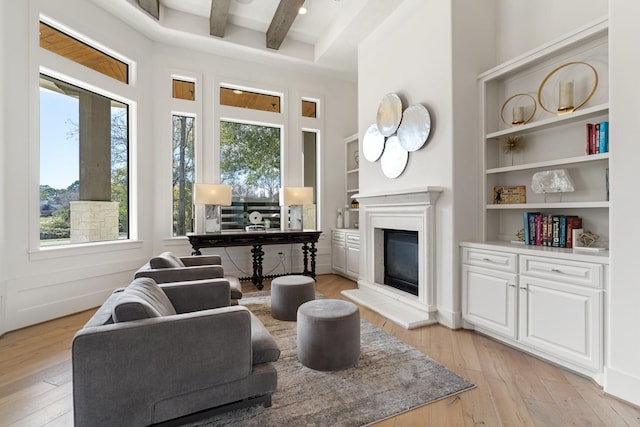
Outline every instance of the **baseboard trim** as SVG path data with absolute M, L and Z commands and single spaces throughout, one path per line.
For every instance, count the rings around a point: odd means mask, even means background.
M 612 368 L 605 367 L 605 384 L 604 391 L 608 394 L 634 405 L 640 406 L 640 377 Z

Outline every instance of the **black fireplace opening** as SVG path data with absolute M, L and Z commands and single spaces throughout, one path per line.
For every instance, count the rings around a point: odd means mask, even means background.
M 418 235 L 417 231 L 413 231 L 389 229 L 384 229 L 384 284 L 417 296 L 418 292 Z

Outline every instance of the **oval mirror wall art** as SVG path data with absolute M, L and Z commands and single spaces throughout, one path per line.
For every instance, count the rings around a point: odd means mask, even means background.
M 385 138 L 380 132 L 376 124 L 372 124 L 367 130 L 364 136 L 363 141 L 363 154 L 366 160 L 373 162 L 377 161 L 383 153 L 385 145 Z
M 415 151 L 421 148 L 427 140 L 431 129 L 431 120 L 429 112 L 426 107 L 420 104 L 413 104 L 406 109 L 403 114 L 401 123 L 397 131 L 399 142 L 402 147 L 409 152 Z
M 393 135 L 398 128 L 402 119 L 402 103 L 398 95 L 394 93 L 389 93 L 383 97 L 379 105 L 376 120 L 377 127 L 382 135 L 386 137 Z
M 387 139 L 384 151 L 381 158 L 381 167 L 385 176 L 392 179 L 396 178 L 402 174 L 407 164 L 409 153 L 400 145 L 399 138 L 395 135 Z

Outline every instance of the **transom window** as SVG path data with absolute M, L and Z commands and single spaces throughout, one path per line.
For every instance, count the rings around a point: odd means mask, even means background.
M 220 89 L 220 104 L 223 105 L 279 113 L 281 112 L 281 96 L 258 92 L 256 91 L 249 91 L 237 88 L 221 86 Z
M 43 22 L 40 22 L 40 47 L 71 60 L 124 83 L 128 83 L 129 76 L 128 74 L 129 68 L 128 64 L 113 57 L 69 35 Z

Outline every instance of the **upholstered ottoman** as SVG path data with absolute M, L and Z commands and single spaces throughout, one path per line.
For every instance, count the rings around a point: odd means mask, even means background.
M 274 278 L 271 283 L 271 313 L 273 318 L 280 320 L 295 321 L 298 308 L 301 304 L 315 299 L 315 280 L 311 277 L 300 275 L 290 275 Z
M 354 304 L 346 301 L 331 299 L 319 299 L 304 303 L 299 308 L 297 314 L 297 353 L 299 361 L 304 365 L 315 370 L 326 371 L 336 371 L 346 369 L 357 365 L 360 353 L 360 319 L 358 307 Z

